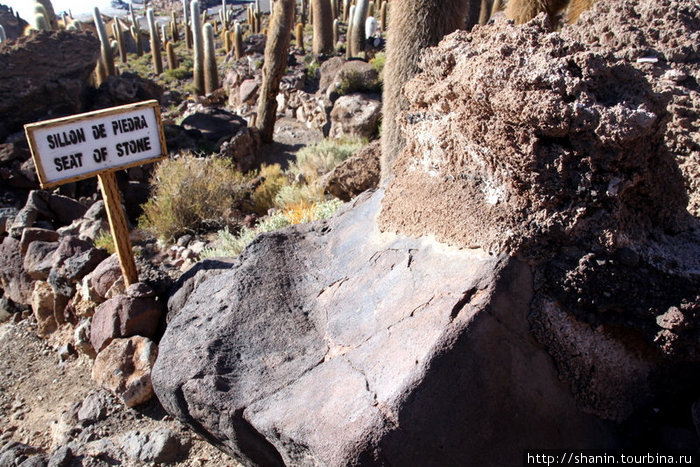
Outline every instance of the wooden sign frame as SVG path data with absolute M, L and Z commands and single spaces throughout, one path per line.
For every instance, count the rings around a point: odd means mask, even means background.
M 165 137 L 162 125 L 160 106 L 156 100 L 151 100 L 138 103 L 125 105 L 66 117 L 43 121 L 25 125 L 25 131 L 30 147 L 40 184 L 42 188 L 48 188 L 93 177 L 101 173 L 113 172 L 158 161 L 166 157 L 167 153 Z M 40 130 L 44 130 L 82 122 L 86 122 L 100 118 L 106 118 L 145 109 L 153 109 L 158 130 L 159 142 L 161 150 L 161 155 L 116 165 L 101 169 L 85 172 L 75 176 L 52 180 L 47 175 L 47 171 L 41 158 L 38 142 L 35 134 Z
M 138 103 L 121 106 L 55 119 L 25 125 L 25 131 L 41 187 L 46 188 L 77 181 L 97 176 L 105 205 L 106 212 L 126 287 L 138 281 L 138 275 L 121 198 L 115 175 L 116 171 L 159 161 L 167 157 L 167 150 L 159 103 L 153 100 Z M 92 168 L 64 178 L 49 175 L 40 152 L 43 147 L 46 156 L 52 157 L 55 165 L 54 172 L 83 167 L 83 156 L 93 157 Z M 56 146 L 93 151 L 92 155 L 77 153 L 67 155 L 61 150 L 48 154 L 47 145 L 52 152 Z M 113 130 L 111 138 L 104 124 L 105 120 L 118 115 L 133 115 L 122 120 L 112 120 Z M 146 153 L 119 163 L 107 162 L 108 157 L 113 161 L 129 153 L 131 148 L 132 155 L 134 151 Z M 145 132 L 149 126 L 145 116 L 141 112 L 145 110 L 152 111 L 154 120 L 148 119 L 156 126 Z M 74 127 L 69 133 L 45 134 L 50 129 Z M 150 145 L 150 138 L 157 129 L 159 150 L 153 149 Z M 80 124 L 84 122 L 89 125 L 87 132 L 93 131 L 91 141 L 87 142 L 86 129 Z M 115 144 L 113 140 L 122 140 L 135 135 L 142 139 L 123 141 Z M 105 167 L 101 169 L 94 165 L 105 161 Z M 133 133 L 133 135 L 117 137 L 117 133 L 122 134 Z M 46 137 L 46 141 L 39 142 L 39 135 Z M 90 122 L 97 122 L 97 126 L 89 126 Z

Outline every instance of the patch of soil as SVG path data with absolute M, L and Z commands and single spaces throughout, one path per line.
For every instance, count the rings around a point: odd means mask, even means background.
M 92 359 L 83 355 L 77 357 L 73 355 L 61 363 L 56 343 L 69 341 L 66 335 L 73 331 L 69 327 L 61 329 L 48 340 L 37 338 L 33 317 L 16 323 L 10 322 L 0 325 L 0 436 L 0 448 L 13 440 L 38 448 L 49 456 L 61 446 L 69 443 L 75 455 L 71 465 L 105 465 L 116 460 L 120 465 L 147 465 L 142 462 L 130 458 L 119 448 L 126 433 L 137 430 L 143 434 L 166 428 L 176 433 L 183 444 L 190 444 L 189 453 L 185 459 L 170 465 L 185 466 L 225 466 L 238 467 L 238 463 L 196 435 L 187 427 L 165 413 L 157 399 L 134 409 L 127 408 L 114 397 L 105 393 L 106 414 L 104 419 L 92 423 L 80 422 L 74 419 L 75 413 L 88 395 L 99 390 L 90 378 Z M 113 446 L 108 458 L 97 446 Z M 84 453 L 80 452 L 83 448 L 73 448 L 76 444 L 85 446 Z

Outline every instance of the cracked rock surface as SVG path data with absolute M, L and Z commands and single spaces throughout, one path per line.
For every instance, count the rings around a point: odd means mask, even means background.
M 459 459 L 469 459 L 477 465 L 506 465 L 519 462 L 525 446 L 609 446 L 615 442 L 606 424 L 577 410 L 572 395 L 558 380 L 550 357 L 528 335 L 527 313 L 532 291 L 530 267 L 506 256 L 491 256 L 479 250 L 454 250 L 427 238 L 417 239 L 379 232 L 376 223 L 383 191 L 363 195 L 329 222 L 298 226 L 260 236 L 228 270 L 223 270 L 197 285 L 168 326 L 152 376 L 154 388 L 164 407 L 231 455 L 248 465 L 453 464 Z

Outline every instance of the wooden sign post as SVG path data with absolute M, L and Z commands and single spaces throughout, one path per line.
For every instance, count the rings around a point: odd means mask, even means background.
M 41 187 L 46 188 L 97 176 L 99 181 L 112 234 L 126 286 L 139 281 L 121 199 L 114 171 L 162 160 L 167 153 L 159 106 L 156 100 L 144 102 L 101 110 L 77 115 L 25 125 L 25 130 Z

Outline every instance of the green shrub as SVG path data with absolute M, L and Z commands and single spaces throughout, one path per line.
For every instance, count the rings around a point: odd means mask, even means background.
M 264 180 L 254 191 L 251 198 L 254 205 L 255 212 L 260 215 L 266 215 L 269 209 L 275 207 L 275 199 L 281 188 L 289 183 L 279 164 L 263 165 L 260 170 L 259 176 Z
M 107 251 L 110 255 L 116 252 L 114 243 L 114 239 L 110 231 L 101 230 L 96 237 L 94 241 L 94 246 L 97 248 L 101 248 Z
M 290 165 L 290 172 L 297 175 L 303 175 L 309 183 L 332 169 L 337 165 L 344 160 L 353 155 L 368 143 L 365 138 L 350 138 L 348 137 L 340 139 L 325 139 L 313 145 L 306 146 L 298 151 L 296 155 L 296 161 Z
M 339 199 L 333 199 L 302 208 L 293 208 L 283 212 L 278 212 L 265 218 L 253 229 L 244 226 L 237 235 L 232 234 L 228 228 L 218 231 L 217 246 L 204 249 L 200 255 L 201 259 L 216 257 L 233 257 L 238 255 L 247 245 L 251 243 L 258 234 L 281 229 L 290 225 L 300 223 L 326 219 L 332 216 L 343 205 Z
M 171 241 L 184 233 L 195 233 L 213 225 L 221 227 L 225 213 L 233 203 L 241 185 L 245 183 L 245 177 L 234 169 L 230 161 L 217 158 L 197 158 L 189 154 L 175 159 L 167 159 L 157 165 L 151 179 L 152 197 L 143 207 L 143 214 L 139 220 L 139 226 L 151 232 L 164 241 Z
M 304 184 L 295 184 L 282 186 L 276 196 L 274 202 L 275 207 L 282 210 L 290 209 L 296 206 L 309 206 L 314 204 L 323 202 L 325 198 L 324 196 L 323 189 L 315 184 L 308 185 Z

